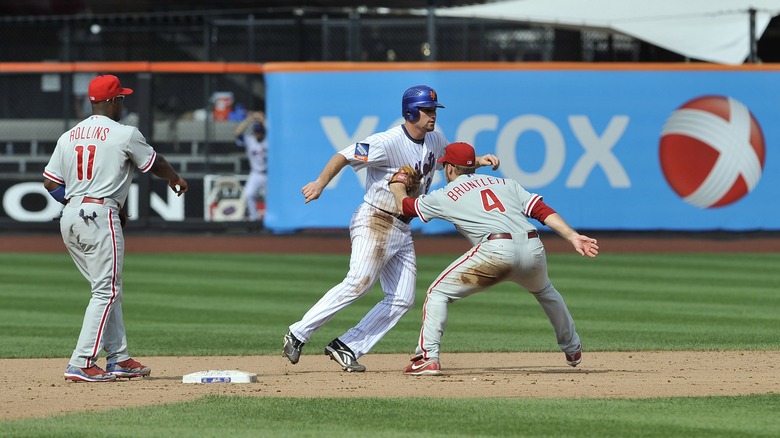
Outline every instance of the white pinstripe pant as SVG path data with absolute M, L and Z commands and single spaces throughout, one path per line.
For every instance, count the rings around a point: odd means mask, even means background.
M 251 221 L 258 221 L 260 218 L 257 209 L 257 201 L 260 196 L 264 197 L 265 195 L 267 182 L 267 173 L 251 172 L 248 177 L 243 189 L 243 193 L 246 203 L 248 218 Z
M 385 297 L 371 309 L 358 324 L 338 338 L 348 345 L 358 358 L 368 352 L 413 306 L 415 297 L 416 277 L 416 259 L 409 225 L 363 202 L 353 215 L 350 226 L 352 246 L 349 272 L 343 281 L 329 290 L 299 321 L 290 326 L 290 330 L 297 339 L 307 342 L 314 332 L 334 317 L 336 313 L 361 297 L 379 280 Z

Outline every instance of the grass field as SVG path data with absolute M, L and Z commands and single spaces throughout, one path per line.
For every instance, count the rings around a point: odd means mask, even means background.
M 98 431 L 97 436 L 118 437 L 390 437 L 426 436 L 437 437 L 666 437 L 776 437 L 779 430 L 776 417 L 780 404 L 778 396 L 671 398 L 632 400 L 426 399 L 281 399 L 211 396 L 191 402 L 118 411 L 60 416 L 42 420 L 28 420 L 0 423 L 2 436 L 71 437 L 83 434 L 85 430 Z
M 80 414 L 0 423 L 0 436 L 71 436 L 84 430 L 104 430 L 106 436 L 399 436 L 414 433 L 445 436 L 780 436 L 780 394 L 761 396 L 688 398 L 642 400 L 414 399 L 280 399 L 212 397 L 185 403 L 122 411 L 117 421 L 117 412 Z M 550 276 L 567 301 L 588 351 L 697 350 L 780 350 L 780 254 L 668 254 L 654 255 L 604 254 L 591 261 L 575 255 L 549 255 Z M 175 254 L 129 254 L 126 259 L 124 313 L 132 353 L 139 356 L 182 356 L 279 354 L 279 337 L 328 289 L 343 279 L 348 261 L 347 255 Z M 90 291 L 67 255 L 0 254 L 0 358 L 69 357 L 77 336 Z M 506 284 L 452 305 L 444 348 L 449 352 L 557 351 L 550 326 L 534 298 L 514 285 Z M 407 353 L 412 349 L 418 333 L 422 297 L 430 281 L 453 259 L 447 255 L 418 257 L 418 303 L 376 347 L 373 353 Z M 378 299 L 380 292 L 376 289 L 339 314 L 309 341 L 322 345 L 354 324 Z M 106 422 L 126 425 L 105 429 Z

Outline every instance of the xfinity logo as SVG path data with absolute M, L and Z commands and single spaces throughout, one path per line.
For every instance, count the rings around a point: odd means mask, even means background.
M 765 159 L 765 142 L 760 126 L 747 107 L 733 98 L 720 96 L 703 96 L 687 102 L 672 113 L 663 128 L 660 144 L 660 162 L 665 177 L 670 186 L 684 201 L 701 208 L 710 208 L 723 206 L 736 202 L 754 189 L 761 178 Z

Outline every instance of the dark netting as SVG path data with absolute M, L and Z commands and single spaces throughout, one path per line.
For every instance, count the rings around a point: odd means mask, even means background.
M 206 15 L 176 16 L 136 15 L 98 16 L 90 18 L 57 18 L 26 20 L 10 17 L 0 19 L 0 62 L 81 61 L 216 61 L 239 62 L 338 61 L 374 62 L 429 61 L 641 61 L 670 60 L 663 50 L 640 50 L 640 42 L 630 37 L 606 32 L 569 30 L 514 22 L 436 17 L 430 18 L 424 15 L 391 16 L 358 14 L 352 13 L 324 13 L 318 16 L 294 16 L 269 18 L 262 15 L 246 15 L 239 17 L 223 17 Z
M 221 74 L 119 73 L 123 86 L 134 89 L 134 93 L 125 100 L 122 122 L 139 127 L 150 143 L 180 169 L 184 175 L 191 177 L 211 173 L 246 173 L 247 165 L 243 151 L 235 146 L 233 131 L 249 110 L 264 110 L 264 86 L 262 76 L 251 74 Z M 92 112 L 86 95 L 89 82 L 98 72 L 1 74 L 0 76 L 0 144 L 0 168 L 6 176 L 39 176 L 59 136 Z

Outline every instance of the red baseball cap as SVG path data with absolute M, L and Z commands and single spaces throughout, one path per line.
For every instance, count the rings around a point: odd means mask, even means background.
M 475 150 L 470 144 L 463 142 L 456 142 L 448 145 L 445 150 L 445 155 L 437 160 L 439 163 L 447 163 L 467 167 L 475 167 Z
M 90 102 L 96 102 L 108 100 L 120 95 L 128 95 L 133 93 L 133 90 L 129 88 L 124 88 L 117 77 L 113 75 L 101 75 L 96 77 L 89 83 L 88 94 Z

